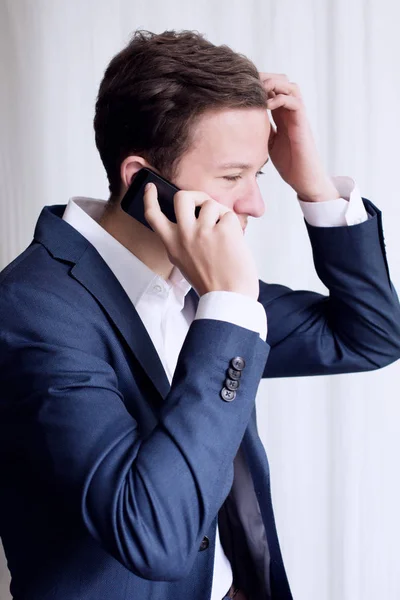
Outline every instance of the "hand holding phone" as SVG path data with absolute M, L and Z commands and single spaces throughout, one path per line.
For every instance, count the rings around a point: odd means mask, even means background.
M 235 212 L 211 198 L 203 192 L 187 191 L 179 191 L 174 194 L 173 201 L 175 223 L 161 209 L 158 199 L 157 188 L 154 184 L 144 191 L 143 203 L 145 220 L 160 237 L 166 249 L 170 260 L 181 272 L 200 296 L 212 291 L 231 291 L 247 295 L 257 300 L 259 295 L 259 280 L 255 262 L 245 241 L 241 224 Z M 196 219 L 196 212 L 201 206 L 200 213 Z

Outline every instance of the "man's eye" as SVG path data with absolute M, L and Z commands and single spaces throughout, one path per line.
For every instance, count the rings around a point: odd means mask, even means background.
M 236 181 L 240 179 L 241 177 L 241 175 L 236 175 L 238 176 L 224 176 L 224 180 L 225 179 L 229 181 Z M 256 174 L 257 177 L 264 174 L 264 172 L 260 171 Z
M 240 179 L 242 177 L 239 175 L 237 176 L 224 176 L 224 180 L 225 179 L 229 181 L 236 181 Z

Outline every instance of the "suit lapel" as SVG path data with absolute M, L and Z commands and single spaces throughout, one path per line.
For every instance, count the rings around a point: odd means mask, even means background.
M 66 222 L 61 219 L 66 205 L 56 205 L 49 207 L 44 207 L 39 217 L 35 230 L 34 239 L 44 245 L 50 252 L 54 258 L 72 262 L 70 274 L 93 295 L 103 308 L 123 337 L 128 346 L 159 393 L 163 400 L 170 390 L 170 384 L 160 359 L 149 335 L 136 310 L 125 291 L 111 270 L 97 251 L 84 237 Z M 189 292 L 194 302 L 198 303 L 198 296 L 193 288 Z
M 137 312 L 126 293 L 115 276 L 94 248 L 90 246 L 79 261 L 71 270 L 70 274 L 90 292 L 102 306 L 123 337 L 145 372 L 153 383 L 163 399 L 169 391 L 170 385 L 161 361 L 144 325 Z

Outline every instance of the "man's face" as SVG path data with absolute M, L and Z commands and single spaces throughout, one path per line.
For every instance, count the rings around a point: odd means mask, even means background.
M 179 163 L 177 175 L 173 182 L 181 189 L 201 191 L 206 193 L 215 200 L 233 210 L 239 217 L 242 227 L 246 227 L 248 216 L 259 217 L 263 215 L 265 208 L 257 180 L 258 173 L 268 160 L 268 142 L 271 126 L 266 109 L 258 108 L 248 108 L 246 109 L 229 109 L 216 112 L 209 112 L 202 116 L 195 126 L 192 146 Z

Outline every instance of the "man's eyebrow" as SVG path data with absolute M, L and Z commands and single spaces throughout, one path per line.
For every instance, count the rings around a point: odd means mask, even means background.
M 226 163 L 219 165 L 220 170 L 221 169 L 237 169 L 248 170 L 252 168 L 252 165 L 245 163 Z M 269 162 L 270 158 L 268 156 L 268 158 L 263 165 L 264 166 Z

